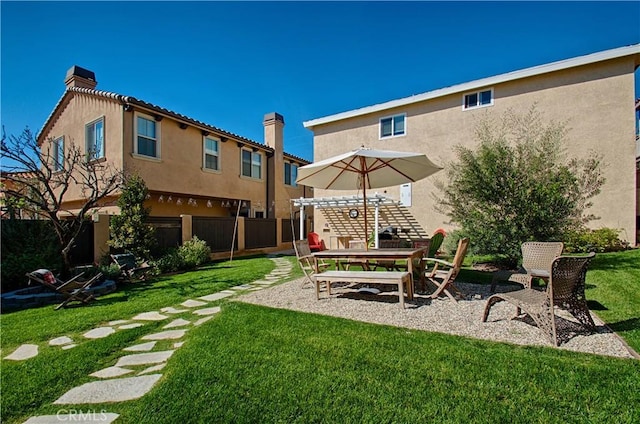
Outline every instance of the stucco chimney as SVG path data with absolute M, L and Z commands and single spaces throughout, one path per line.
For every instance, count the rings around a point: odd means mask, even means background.
M 94 72 L 83 68 L 76 65 L 73 65 L 67 72 L 65 80 L 65 84 L 67 88 L 72 87 L 95 89 L 97 83 Z
M 264 143 L 275 151 L 268 159 L 267 174 L 267 204 L 274 203 L 278 205 L 288 202 L 288 195 L 284 186 L 284 172 L 283 137 L 284 117 L 277 113 L 273 112 L 265 115 L 263 120 L 264 130 Z M 281 217 L 277 212 L 278 208 L 270 208 L 267 217 L 270 218 L 277 218 Z
M 283 155 L 283 129 L 285 124 L 283 116 L 275 112 L 265 114 L 263 122 L 264 128 L 264 140 L 265 144 L 274 149 L 276 155 Z

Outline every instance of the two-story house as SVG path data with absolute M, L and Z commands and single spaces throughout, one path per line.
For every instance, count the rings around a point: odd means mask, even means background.
M 290 216 L 290 198 L 306 197 L 305 187 L 296 185 L 297 169 L 309 161 L 284 152 L 284 119 L 279 113 L 270 113 L 264 116 L 264 143 L 252 140 L 133 97 L 95 89 L 97 84 L 94 72 L 74 66 L 68 70 L 65 80 L 66 89 L 37 136 L 38 144 L 44 148 L 51 148 L 54 155 L 60 154 L 72 144 L 78 145 L 90 156 L 90 160 L 102 161 L 130 173 L 136 173 L 144 179 L 150 193 L 147 203 L 151 208 L 151 217 L 177 217 L 185 215 L 209 217 L 228 217 L 237 215 L 238 206 L 242 217 L 282 219 Z M 116 205 L 117 196 L 105 200 L 98 212 L 110 214 L 120 213 Z M 81 200 L 82 194 L 73 187 L 66 199 L 68 208 L 73 210 L 74 202 Z
M 480 116 L 488 113 L 497 118 L 509 109 L 525 112 L 535 104 L 545 119 L 566 122 L 568 129 L 566 152 L 571 157 L 580 158 L 592 150 L 602 155 L 603 171 L 606 182 L 589 212 L 601 218 L 591 223 L 593 227 L 619 228 L 621 238 L 637 244 L 636 155 L 634 77 L 640 62 L 640 45 L 636 44 L 502 74 L 307 121 L 303 125 L 314 132 L 314 160 L 318 161 L 361 146 L 389 150 L 422 152 L 437 164 L 446 167 L 456 159 L 454 146 L 475 147 L 474 130 Z M 452 228 L 448 217 L 434 209 L 435 179 L 443 177 L 444 173 L 403 187 L 389 187 L 384 193 L 403 201 L 425 229 L 431 232 L 439 227 Z M 315 226 L 319 228 L 325 225 L 326 218 L 318 212 L 315 217 Z M 315 195 L 322 197 L 337 194 L 326 190 L 316 190 Z

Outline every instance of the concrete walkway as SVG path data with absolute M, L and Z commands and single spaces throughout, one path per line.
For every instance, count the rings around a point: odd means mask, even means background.
M 194 299 L 187 299 L 179 305 L 166 307 L 158 311 L 150 311 L 136 315 L 129 320 L 121 320 L 113 321 L 84 333 L 82 337 L 87 340 L 104 338 L 119 331 L 143 326 L 145 322 L 169 320 L 171 314 L 184 314 L 190 311 L 192 316 L 171 319 L 159 332 L 144 335 L 134 344 L 123 349 L 123 355 L 112 365 L 89 375 L 97 380 L 72 388 L 53 402 L 59 405 L 71 404 L 76 405 L 121 402 L 140 398 L 150 391 L 162 376 L 160 372 L 171 357 L 184 343 L 183 339 L 190 329 L 207 321 L 220 312 L 220 307 L 209 304 L 234 295 L 241 291 L 259 290 L 277 282 L 288 279 L 291 275 L 292 265 L 287 259 L 279 257 L 271 257 L 277 267 L 265 279 L 242 285 Z M 56 415 L 31 417 L 24 424 L 58 423 L 62 421 L 87 423 L 91 422 L 112 423 L 118 418 L 118 414 L 103 412 L 96 415 L 72 413 L 68 415 Z M 24 344 L 3 359 L 26 360 L 38 355 L 38 345 Z M 67 336 L 54 338 L 48 342 L 48 346 L 69 349 L 80 343 Z M 157 342 L 163 340 L 173 340 L 172 348 L 168 350 L 155 350 Z

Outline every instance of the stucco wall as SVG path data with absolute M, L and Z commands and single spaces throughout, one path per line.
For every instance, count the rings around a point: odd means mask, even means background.
M 123 165 L 122 158 L 122 145 L 121 141 L 122 129 L 122 109 L 120 105 L 112 101 L 97 97 L 74 94 L 69 96 L 57 118 L 49 127 L 48 131 L 42 134 L 43 144 L 50 144 L 51 140 L 64 136 L 65 152 L 72 144 L 80 146 L 82 152 L 85 152 L 85 125 L 90 123 L 100 118 L 104 118 L 104 143 L 106 163 L 118 169 L 122 169 Z M 69 199 L 81 197 L 80 188 L 72 185 L 64 198 Z
M 390 150 L 424 152 L 438 165 L 447 167 L 455 158 L 453 146 L 473 147 L 477 142 L 474 136 L 474 129 L 480 115 L 489 114 L 499 118 L 509 107 L 525 113 L 535 102 L 546 120 L 566 121 L 569 130 L 566 147 L 569 157 L 584 157 L 591 149 L 602 155 L 606 182 L 600 195 L 593 199 L 594 206 L 589 211 L 602 218 L 590 224 L 594 227 L 609 227 L 622 229 L 622 238 L 635 242 L 636 199 L 635 190 L 634 57 L 627 57 L 531 77 L 487 87 L 494 89 L 494 106 L 462 111 L 463 92 L 418 103 L 314 127 L 314 161 L 320 160 L 361 146 Z M 452 228 L 447 217 L 434 209 L 435 180 L 446 178 L 446 170 L 413 185 L 411 212 L 429 233 L 439 227 Z M 379 140 L 379 118 L 398 113 L 407 113 L 405 136 Z M 348 194 L 344 192 L 315 190 L 316 197 Z M 399 199 L 399 187 L 376 190 Z M 324 226 L 325 221 L 321 214 L 316 214 L 316 228 Z

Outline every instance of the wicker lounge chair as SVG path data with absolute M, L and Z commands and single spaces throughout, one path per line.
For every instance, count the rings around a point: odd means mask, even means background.
M 491 307 L 495 304 L 502 301 L 506 301 L 516 306 L 518 315 L 523 311 L 531 317 L 542 331 L 547 335 L 555 346 L 559 346 L 554 310 L 555 306 L 565 309 L 570 313 L 582 324 L 590 330 L 595 330 L 595 324 L 589 312 L 585 296 L 585 279 L 587 268 L 595 253 L 591 252 L 588 256 L 564 256 L 557 258 L 552 262 L 550 278 L 545 291 L 537 290 L 530 288 L 525 288 L 510 292 L 492 295 L 488 300 L 483 315 L 482 321 L 486 323 Z
M 305 276 L 303 283 L 303 287 L 309 283 L 315 286 L 315 283 L 311 277 L 316 273 L 315 262 L 310 249 L 308 240 L 296 240 L 293 244 L 298 262 Z M 329 267 L 329 264 L 319 260 L 318 266 L 320 273 Z
M 453 262 L 449 262 L 435 258 L 424 258 L 425 261 L 435 263 L 434 268 L 426 274 L 426 279 L 437 287 L 435 291 L 429 296 L 432 298 L 437 298 L 444 293 L 450 298 L 457 302 L 456 297 L 450 292 L 454 292 L 458 297 L 463 297 L 462 292 L 455 286 L 454 282 L 458 275 L 467 252 L 469 243 L 469 238 L 464 238 L 459 241 Z
M 548 281 L 551 265 L 554 259 L 561 255 L 564 247 L 563 242 L 526 242 L 521 245 L 522 257 L 522 267 L 517 271 L 500 270 L 493 273 L 491 287 L 491 293 L 495 292 L 498 281 L 509 281 L 521 284 L 526 288 L 531 288 L 534 277 Z

